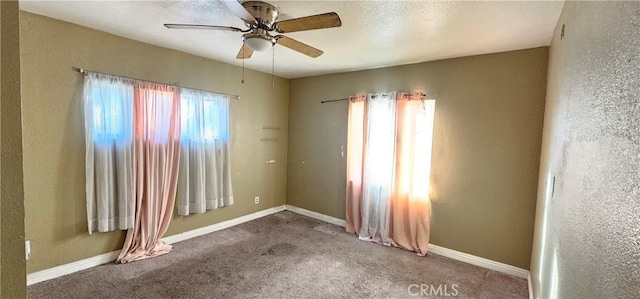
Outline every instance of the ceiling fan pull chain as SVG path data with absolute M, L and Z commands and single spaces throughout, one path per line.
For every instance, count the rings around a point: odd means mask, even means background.
M 275 87 L 274 78 L 274 73 L 275 65 L 274 67 L 275 59 L 275 45 L 272 45 L 272 71 L 271 78 L 272 82 L 271 83 L 271 87 L 273 88 Z
M 245 48 L 245 42 L 243 38 L 242 57 L 243 55 L 242 62 L 242 78 L 241 82 L 243 85 L 245 81 L 244 78 L 244 70 L 245 56 L 245 52 L 244 54 Z

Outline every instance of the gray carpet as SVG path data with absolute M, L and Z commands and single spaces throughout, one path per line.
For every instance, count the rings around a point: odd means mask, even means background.
M 27 293 L 30 298 L 371 298 L 425 298 L 451 298 L 454 294 L 461 298 L 528 298 L 527 284 L 525 280 L 431 254 L 426 257 L 420 257 L 411 252 L 361 241 L 354 235 L 345 233 L 343 228 L 290 212 L 285 211 L 207 235 L 175 244 L 172 252 L 160 257 L 123 265 L 108 264 L 30 286 Z

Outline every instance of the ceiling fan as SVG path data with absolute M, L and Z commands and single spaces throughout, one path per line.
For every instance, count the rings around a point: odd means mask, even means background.
M 237 16 L 242 19 L 248 28 L 243 30 L 239 28 L 222 26 L 190 24 L 164 24 L 164 26 L 170 29 L 189 29 L 218 30 L 240 32 L 244 33 L 242 37 L 243 41 L 243 45 L 237 55 L 236 59 L 245 59 L 250 58 L 254 51 L 263 51 L 277 44 L 284 46 L 298 52 L 314 58 L 319 57 L 324 52 L 315 48 L 291 38 L 280 34 L 274 36 L 269 32 L 284 33 L 338 27 L 342 25 L 340 18 L 335 12 L 327 13 L 280 21 L 276 21 L 279 15 L 278 9 L 274 6 L 268 3 L 260 1 L 248 1 L 241 3 L 235 0 L 219 0 Z

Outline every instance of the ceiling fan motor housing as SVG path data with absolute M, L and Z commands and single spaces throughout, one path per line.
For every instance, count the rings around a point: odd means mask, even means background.
M 241 4 L 258 22 L 257 27 L 263 29 L 267 30 L 271 30 L 273 24 L 277 18 L 279 13 L 277 8 L 271 4 L 259 1 L 248 1 Z

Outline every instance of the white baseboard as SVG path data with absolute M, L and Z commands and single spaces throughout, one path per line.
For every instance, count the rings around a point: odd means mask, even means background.
M 429 243 L 428 252 L 478 266 L 518 277 L 520 278 L 527 279 L 529 275 L 529 271 L 524 269 L 487 259 L 435 245 Z M 346 226 L 345 220 L 333 217 L 286 204 L 286 210 L 288 210 L 299 214 L 344 227 Z
M 211 225 L 163 238 L 168 244 L 172 244 L 221 230 L 279 212 L 285 210 L 333 224 L 344 227 L 346 226 L 346 221 L 341 219 L 293 206 L 289 205 L 282 205 Z M 431 244 L 429 244 L 428 252 L 496 271 L 497 271 L 529 280 L 529 291 L 531 299 L 531 284 L 529 271 L 520 268 L 450 249 Z M 62 276 L 97 266 L 114 261 L 117 257 L 120 251 L 116 251 L 104 254 L 32 273 L 27 275 L 27 285 L 30 285 Z
M 461 252 L 454 250 L 431 244 L 429 243 L 428 252 L 439 255 L 456 260 L 471 264 L 488 269 L 493 270 L 514 276 L 525 279 L 529 276 L 529 271 L 524 269 L 499 262 Z
M 52 279 L 90 268 L 114 261 L 119 255 L 120 251 L 114 251 L 89 258 L 51 268 L 36 272 L 27 275 L 27 285 L 31 285 L 37 283 Z
M 527 278 L 528 285 L 529 299 L 534 299 L 532 284 L 530 271 Z
M 207 226 L 188 231 L 174 235 L 163 238 L 164 241 L 169 244 L 173 244 L 179 242 L 211 233 L 250 221 L 270 215 L 279 212 L 284 211 L 286 205 L 282 205 L 280 206 L 274 207 L 243 216 L 229 220 L 217 223 Z
M 346 221 L 341 219 L 326 215 L 312 211 L 297 207 L 290 205 L 286 205 L 286 210 L 312 218 L 326 222 L 343 227 L 346 227 Z
M 32 273 L 27 275 L 27 285 L 30 285 L 73 273 L 111 262 L 115 261 L 121 251 L 115 251 L 108 253 L 99 255 L 74 262 Z M 246 222 L 253 220 L 285 210 L 285 205 L 281 205 L 236 218 L 200 228 L 170 236 L 163 238 L 166 243 L 171 244 L 207 234 Z

